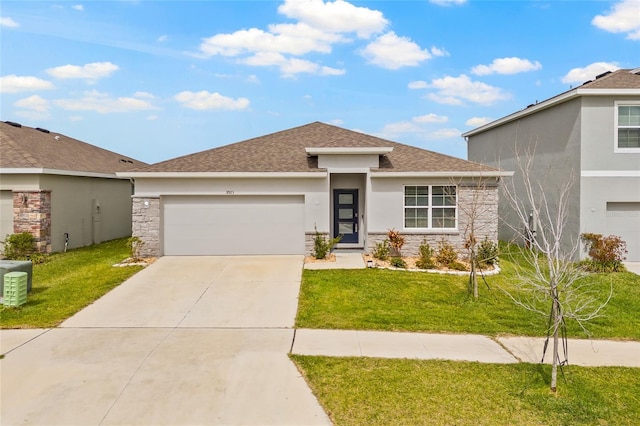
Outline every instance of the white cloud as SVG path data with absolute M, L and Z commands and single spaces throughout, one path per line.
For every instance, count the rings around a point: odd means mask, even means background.
M 439 48 L 434 46 L 431 49 L 431 53 L 432 55 L 437 57 L 450 56 L 450 53 L 443 48 Z
M 382 137 L 387 138 L 392 138 L 396 137 L 401 134 L 410 133 L 421 133 L 425 130 L 414 122 L 408 121 L 400 121 L 402 122 L 397 122 L 386 124 L 381 131 Z
M 6 76 L 0 77 L 0 93 L 14 93 L 28 91 L 48 90 L 54 88 L 54 86 L 51 82 L 31 76 L 26 76 L 8 75 Z
M 620 69 L 616 63 L 598 62 L 589 65 L 583 68 L 572 68 L 562 79 L 562 83 L 569 84 L 577 83 L 581 84 L 585 82 L 593 79 L 600 74 L 607 71 L 615 71 Z
M 160 35 L 162 36 L 158 37 L 157 42 L 161 43 L 166 41 L 168 40 L 168 36 L 166 35 Z
M 0 17 L 0 27 L 16 28 L 20 26 L 20 24 L 9 17 Z
M 465 122 L 465 125 L 472 127 L 479 127 L 492 121 L 494 120 L 488 117 L 472 117 Z
M 408 88 L 413 89 L 423 89 L 428 87 L 428 83 L 424 81 L 413 81 L 408 84 Z
M 15 107 L 23 109 L 15 113 L 18 115 L 33 120 L 42 120 L 50 117 L 49 111 L 50 107 L 49 101 L 37 95 L 33 95 L 19 100 L 14 103 Z
M 257 66 L 275 66 L 279 68 L 283 76 L 288 77 L 292 77 L 300 73 L 305 73 L 325 76 L 332 75 L 341 75 L 345 73 L 345 70 L 322 66 L 307 60 L 296 58 L 288 58 L 278 53 L 272 52 L 259 52 L 254 55 L 240 61 L 246 65 Z
M 593 25 L 608 32 L 617 33 L 627 33 L 627 38 L 633 40 L 640 40 L 640 2 L 637 0 L 624 0 L 617 3 L 609 10 L 607 14 L 595 16 L 592 21 Z
M 174 99 L 182 104 L 184 107 L 196 110 L 242 110 L 249 107 L 250 101 L 246 98 L 239 98 L 235 99 L 224 96 L 218 93 L 211 93 L 207 91 L 194 92 L 188 91 L 184 91 L 175 95 Z
M 109 62 L 97 62 L 91 63 L 82 66 L 72 65 L 66 65 L 47 69 L 46 72 L 52 76 L 61 79 L 79 79 L 94 80 L 110 76 L 114 72 L 118 70 L 118 66 Z
M 312 52 L 331 53 L 331 43 L 343 41 L 342 36 L 324 33 L 305 24 L 285 24 L 271 26 L 272 32 L 268 32 L 253 27 L 247 30 L 240 30 L 230 34 L 219 34 L 204 39 L 200 46 L 201 51 L 205 57 L 217 55 L 228 56 L 238 56 L 246 53 L 259 52 L 267 52 L 300 55 Z
M 157 115 L 149 115 L 147 118 L 148 121 L 154 121 L 159 119 L 159 116 Z
M 460 137 L 462 132 L 455 128 L 444 128 L 436 130 L 428 135 L 429 139 L 447 139 Z
M 141 91 L 136 91 L 133 96 L 137 98 L 150 99 L 155 99 L 155 96 L 152 94 L 147 92 Z
M 132 97 L 123 97 L 113 98 L 108 94 L 93 90 L 91 91 L 86 91 L 81 98 L 69 99 L 61 99 L 54 101 L 56 105 L 66 110 L 79 111 L 94 111 L 102 114 L 111 113 L 150 110 L 159 109 L 145 100 Z
M 478 104 L 488 105 L 500 100 L 508 99 L 510 96 L 501 89 L 482 82 L 472 80 L 466 75 L 463 74 L 457 77 L 447 76 L 440 79 L 434 79 L 426 87 L 436 89 L 436 93 L 431 93 L 427 95 L 429 99 L 439 103 L 453 105 L 461 105 L 466 101 L 472 102 Z
M 389 23 L 380 11 L 355 6 L 345 1 L 339 0 L 328 2 L 321 0 L 310 0 L 306 1 L 294 0 L 285 0 L 283 4 L 278 7 L 278 12 L 290 18 L 298 20 L 322 31 L 334 33 L 355 33 L 362 38 L 367 38 L 384 30 Z
M 393 32 L 388 32 L 367 45 L 361 52 L 362 56 L 366 58 L 369 62 L 384 68 L 395 70 L 407 66 L 417 66 L 423 61 L 432 58 L 428 50 L 424 50 L 418 45 L 406 37 L 399 37 Z
M 429 0 L 431 4 L 432 3 L 441 6 L 461 5 L 465 4 L 468 0 Z
M 413 122 L 420 123 L 443 123 L 448 121 L 448 117 L 444 116 L 437 115 L 433 113 L 432 113 L 424 115 L 411 118 Z
M 344 120 L 340 119 L 332 119 L 334 120 L 330 120 L 329 123 L 336 126 L 342 126 L 344 124 Z
M 76 4 L 78 5 L 71 5 L 72 9 L 79 11 L 84 11 L 84 6 L 80 4 Z
M 472 68 L 471 73 L 476 75 L 503 74 L 514 74 L 518 73 L 538 70 L 542 68 L 542 65 L 537 61 L 532 61 L 515 57 L 508 57 L 506 58 L 500 58 L 494 59 L 490 65 L 478 65 Z

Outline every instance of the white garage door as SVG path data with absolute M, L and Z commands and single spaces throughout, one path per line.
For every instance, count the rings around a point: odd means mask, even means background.
M 640 202 L 607 202 L 607 234 L 616 235 L 620 237 L 625 241 L 628 252 L 626 256 L 626 260 L 635 262 L 640 261 Z
M 163 208 L 163 238 L 165 255 L 241 255 L 264 254 L 303 254 L 305 242 L 304 223 L 304 200 L 302 196 L 167 196 L 162 198 Z
M 13 196 L 12 191 L 0 191 L 0 240 L 4 241 L 7 234 L 13 234 Z M 2 251 L 2 247 L 0 244 L 0 252 Z

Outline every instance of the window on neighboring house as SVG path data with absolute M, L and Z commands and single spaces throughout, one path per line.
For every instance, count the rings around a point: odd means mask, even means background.
M 435 229 L 456 229 L 456 223 L 457 211 L 456 186 L 441 186 L 430 185 L 426 186 L 404 186 L 404 228 Z
M 617 104 L 617 148 L 622 150 L 629 149 L 640 149 L 640 105 L 627 105 Z

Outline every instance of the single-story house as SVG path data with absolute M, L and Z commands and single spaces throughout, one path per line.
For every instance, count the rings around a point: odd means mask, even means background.
M 403 255 L 415 254 L 425 238 L 434 248 L 443 237 L 461 251 L 464 245 L 463 234 L 469 223 L 467 206 L 475 200 L 482 200 L 481 234 L 476 237 L 497 240 L 497 187 L 501 177 L 509 174 L 495 168 L 318 122 L 309 124 L 124 172 L 119 172 L 117 176 L 135 179 L 135 193 L 133 197 L 133 234 L 143 241 L 143 254 L 148 256 L 189 255 L 310 254 L 313 249 L 313 239 L 316 231 L 327 237 L 341 235 L 342 239 L 337 247 L 370 250 L 393 228 L 406 237 Z
M 43 128 L 32 128 L 13 122 L 0 122 L 0 239 L 4 240 L 7 235 L 27 231 L 34 235 L 38 250 L 42 252 L 58 252 L 68 248 L 80 247 L 131 235 L 131 205 L 132 183 L 130 179 L 116 176 L 116 172 L 144 166 L 144 163 Z

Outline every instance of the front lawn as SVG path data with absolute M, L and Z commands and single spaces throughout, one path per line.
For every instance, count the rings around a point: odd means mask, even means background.
M 513 290 L 516 277 L 513 266 L 508 260 L 501 260 L 502 272 L 498 275 L 486 277 L 487 287 L 483 281 L 479 281 L 480 297 L 477 301 L 467 297 L 467 276 L 442 275 L 420 272 L 394 271 L 377 269 L 355 270 L 304 270 L 296 326 L 300 328 L 314 328 L 459 333 L 468 333 L 490 335 L 510 334 L 514 335 L 545 336 L 548 318 L 531 312 L 517 306 L 500 288 Z M 583 279 L 592 281 L 604 300 L 612 286 L 613 296 L 601 316 L 586 324 L 593 338 L 611 338 L 640 340 L 640 276 L 626 273 L 594 274 Z M 577 325 L 569 322 L 568 333 L 570 337 L 587 337 Z
M 336 425 L 506 425 L 636 425 L 640 415 L 640 369 L 611 367 L 587 368 L 574 366 L 564 367 L 564 376 L 559 376 L 557 395 L 551 394 L 549 390 L 550 366 L 537 364 L 511 364 L 507 365 L 446 361 L 428 361 L 366 358 L 338 358 L 291 355 L 325 410 Z
M 71 250 L 65 253 L 57 253 L 50 256 L 47 263 L 33 265 L 32 291 L 28 294 L 27 303 L 19 307 L 0 307 L 0 328 L 41 328 L 54 327 L 106 293 L 140 270 L 141 266 L 115 267 L 111 266 L 129 257 L 129 251 L 126 245 L 127 239 L 119 239 L 92 246 Z

